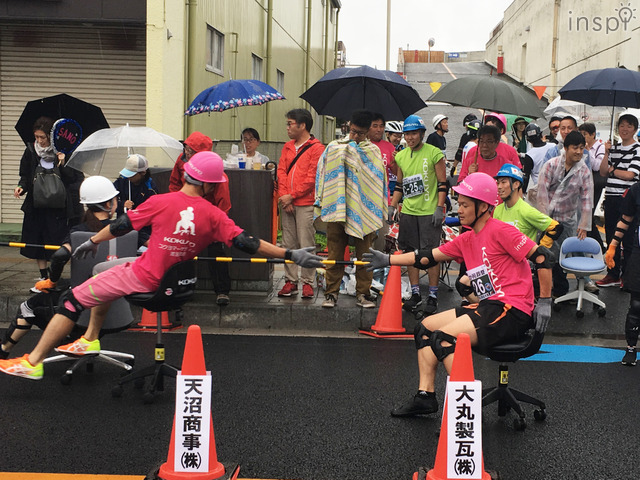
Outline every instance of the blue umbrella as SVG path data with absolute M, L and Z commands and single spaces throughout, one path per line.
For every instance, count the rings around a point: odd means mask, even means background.
M 210 112 L 220 112 L 229 109 L 244 106 L 260 105 L 273 100 L 282 100 L 286 98 L 274 88 L 263 82 L 255 80 L 230 80 L 210 87 L 200 93 L 193 101 L 185 112 L 185 115 L 195 115 Z
M 640 72 L 633 71 L 623 68 L 606 68 L 604 69 L 592 70 L 579 74 L 558 91 L 562 99 L 571 100 L 594 106 L 608 106 L 615 107 L 640 108 Z M 613 116 L 612 114 L 611 133 L 613 132 Z
M 355 68 L 338 68 L 326 74 L 305 92 L 300 97 L 308 102 L 320 115 L 330 115 L 344 119 L 349 119 L 353 111 L 360 109 L 364 109 L 382 114 L 388 120 L 403 120 L 409 115 L 427 106 L 418 94 L 403 77 L 394 72 L 386 70 L 378 70 L 368 66 L 362 66 Z

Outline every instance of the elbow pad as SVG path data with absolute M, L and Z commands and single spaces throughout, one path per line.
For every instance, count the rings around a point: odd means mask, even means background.
M 260 245 L 260 238 L 256 237 L 250 235 L 244 231 L 233 239 L 233 245 L 237 248 L 246 253 L 253 254 L 257 253 Z
M 556 261 L 556 256 L 547 248 L 543 246 L 538 246 L 537 250 L 532 255 L 536 269 L 551 269 Z M 542 261 L 538 261 L 539 256 L 543 257 Z
M 50 259 L 50 280 L 53 282 L 57 282 L 60 278 L 62 274 L 64 267 L 68 262 L 71 257 L 71 253 L 65 246 L 61 247 L 53 253 Z
M 414 267 L 420 269 L 428 269 L 439 264 L 435 260 L 433 254 L 432 249 L 427 249 L 425 250 L 415 250 L 414 252 L 415 256 L 415 260 Z M 430 261 L 425 265 L 421 263 L 422 258 L 426 258 Z
M 127 214 L 119 215 L 116 220 L 111 223 L 109 227 L 110 233 L 116 237 L 122 236 L 128 233 L 133 230 L 131 222 Z

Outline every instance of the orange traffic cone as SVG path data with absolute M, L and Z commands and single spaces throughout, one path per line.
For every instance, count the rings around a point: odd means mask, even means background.
M 139 331 L 150 330 L 157 330 L 157 312 L 152 312 L 146 309 L 142 309 L 141 321 L 129 330 Z M 161 312 L 162 318 L 161 327 L 163 331 L 169 331 L 177 328 L 181 328 L 183 324 L 176 324 L 170 323 L 168 312 Z
M 212 419 L 209 419 L 208 472 L 175 471 L 175 452 L 176 446 L 175 442 L 176 420 L 174 415 L 174 419 L 167 461 L 161 465 L 154 478 L 165 480 L 236 480 L 239 473 L 239 466 L 235 465 L 234 468 L 225 467 L 222 463 L 218 462 Z M 182 366 L 180 375 L 189 376 L 203 376 L 207 375 L 205 364 L 200 326 L 193 325 L 188 328 Z M 176 404 L 176 413 L 184 406 Z
M 369 329 L 360 329 L 359 332 L 363 334 L 380 338 L 412 338 L 413 334 L 407 334 L 405 329 L 402 325 L 402 305 L 401 282 L 401 266 L 394 265 L 390 267 L 381 302 L 375 324 Z M 402 252 L 395 252 L 396 255 Z
M 471 382 L 475 381 L 469 334 L 461 333 L 457 337 L 454 357 L 449 379 L 450 381 L 467 382 Z M 445 399 L 441 427 L 434 468 L 427 472 L 426 480 L 445 480 L 449 479 L 447 472 L 447 447 L 448 423 L 447 419 L 448 409 L 447 401 Z M 482 480 L 491 480 L 491 476 L 484 470 L 484 460 L 482 459 L 481 471 L 482 473 Z M 414 480 L 418 479 L 418 471 L 414 475 Z

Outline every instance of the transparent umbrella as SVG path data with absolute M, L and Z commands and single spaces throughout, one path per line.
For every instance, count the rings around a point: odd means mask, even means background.
M 127 124 L 126 126 L 99 130 L 86 138 L 73 154 L 68 162 L 68 166 L 81 171 L 88 175 L 102 175 L 108 178 L 116 178 L 123 167 L 127 156 L 133 153 L 143 154 L 147 159 L 150 167 L 172 167 L 183 148 L 182 143 L 172 137 L 159 132 L 149 127 L 131 127 Z

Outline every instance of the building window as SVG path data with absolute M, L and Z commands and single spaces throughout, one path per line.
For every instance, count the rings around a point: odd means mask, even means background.
M 262 73 L 263 59 L 259 57 L 254 54 L 252 54 L 252 79 L 260 81 L 262 81 Z
M 277 74 L 276 87 L 277 91 L 284 95 L 284 90 L 285 84 L 284 86 L 285 78 L 285 73 L 277 69 Z
M 207 24 L 207 66 L 206 64 L 207 69 L 223 76 L 223 72 L 224 64 L 223 66 L 224 54 L 224 35 L 212 27 Z

